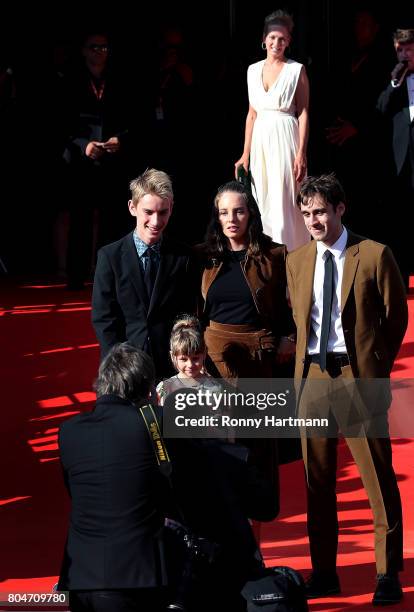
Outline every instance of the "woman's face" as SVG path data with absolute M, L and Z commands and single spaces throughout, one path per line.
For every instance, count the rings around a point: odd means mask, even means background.
M 229 191 L 222 194 L 217 204 L 218 217 L 224 236 L 230 240 L 238 243 L 247 241 L 247 233 L 250 215 L 247 205 L 243 196 L 239 193 Z
M 289 45 L 291 39 L 288 30 L 283 26 L 275 26 L 275 29 L 271 30 L 267 35 L 264 40 L 268 57 L 276 58 L 284 56 L 286 49 Z

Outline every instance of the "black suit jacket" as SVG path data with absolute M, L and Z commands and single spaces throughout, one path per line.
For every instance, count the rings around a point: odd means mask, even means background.
M 59 436 L 59 447 L 66 485 L 71 497 L 72 506 L 68 535 L 58 589 L 65 590 L 109 589 L 155 587 L 165 583 L 164 562 L 160 535 L 162 527 L 161 498 L 165 493 L 165 480 L 160 474 L 146 427 L 136 407 L 128 401 L 111 394 L 98 399 L 94 411 L 81 414 L 70 419 L 61 426 Z
M 178 314 L 195 310 L 196 295 L 189 263 L 190 257 L 190 249 L 165 237 L 162 241 L 160 263 L 151 299 L 149 304 L 132 232 L 120 240 L 99 250 L 94 282 L 92 302 L 92 322 L 104 357 L 113 345 L 126 340 L 138 348 L 145 350 L 153 357 L 158 378 L 170 376 L 173 372 L 169 356 L 169 340 L 173 322 Z
M 106 71 L 104 88 L 100 97 L 94 93 L 92 85 L 92 76 L 86 66 L 79 66 L 76 70 L 68 71 L 61 80 L 61 90 L 62 104 L 64 108 L 66 136 L 66 148 L 64 152 L 64 159 L 72 165 L 83 164 L 90 166 L 104 166 L 107 171 L 123 156 L 122 151 L 128 143 L 129 135 L 129 129 L 134 110 L 128 99 L 131 94 L 130 88 L 123 79 L 116 78 L 110 71 Z M 117 136 L 121 143 L 121 151 L 114 155 L 104 155 L 100 161 L 92 160 L 85 156 L 85 150 L 89 141 L 105 141 L 112 136 Z
M 414 123 L 410 118 L 408 93 L 405 79 L 400 87 L 394 88 L 390 83 L 387 87 L 380 95 L 377 105 L 378 110 L 392 122 L 392 145 L 393 153 L 397 174 L 401 173 L 408 154 L 411 164 L 411 181 L 414 185 Z

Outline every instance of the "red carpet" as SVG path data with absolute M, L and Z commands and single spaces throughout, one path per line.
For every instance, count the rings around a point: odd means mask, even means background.
M 59 424 L 72 414 L 90 407 L 93 402 L 92 383 L 98 363 L 98 348 L 90 322 L 90 291 L 68 293 L 62 286 L 22 283 L 11 283 L 3 293 L 0 315 L 3 345 L 1 357 L 3 422 L 1 442 L 0 478 L 1 482 L 0 513 L 0 592 L 48 591 L 56 581 L 65 539 L 69 503 L 63 485 L 57 453 L 56 434 Z M 342 585 L 342 597 L 311 601 L 311 611 L 372 610 L 370 601 L 374 587 L 375 570 L 370 510 L 359 478 L 345 446 L 341 446 L 338 488 L 340 516 L 340 543 L 338 569 Z M 302 463 L 298 461 L 281 469 L 282 510 L 278 519 L 264 528 L 263 550 L 268 564 L 289 565 L 307 574 L 310 566 L 306 533 L 305 494 Z M 402 577 L 405 593 L 404 602 L 392 609 L 399 612 L 414 610 L 414 479 L 412 467 L 414 459 L 414 439 L 395 439 L 394 444 L 394 463 L 403 498 L 406 569 Z M 414 378 L 414 296 L 410 295 L 410 325 L 393 374 L 399 378 Z

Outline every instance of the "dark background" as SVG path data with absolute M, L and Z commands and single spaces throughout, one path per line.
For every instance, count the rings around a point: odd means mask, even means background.
M 52 272 L 54 268 L 52 243 L 53 223 L 66 188 L 55 177 L 56 151 L 53 146 L 53 136 L 60 118 L 53 105 L 53 78 L 60 65 L 70 60 L 80 34 L 91 28 L 108 30 L 112 40 L 112 61 L 115 69 L 129 81 L 133 96 L 148 96 L 158 65 L 160 32 L 166 23 L 182 29 L 185 42 L 185 58 L 193 69 L 195 100 L 192 147 L 188 152 L 188 188 L 180 191 L 185 224 L 198 223 L 199 229 L 194 238 L 198 239 L 209 213 L 209 208 L 217 186 L 232 177 L 234 161 L 241 155 L 247 106 L 246 68 L 250 63 L 262 59 L 261 40 L 264 16 L 280 6 L 267 1 L 211 0 L 207 2 L 113 2 L 109 4 L 58 2 L 48 8 L 18 3 L 4 12 L 0 25 L 0 64 L 12 67 L 17 92 L 12 111 L 2 114 L 0 152 L 0 220 L 0 256 L 11 273 L 36 272 Z M 308 157 L 310 174 L 330 170 L 330 157 L 322 134 L 330 119 L 331 87 L 333 80 L 343 69 L 350 53 L 352 13 L 362 3 L 331 0 L 296 0 L 280 5 L 290 11 L 296 23 L 289 56 L 305 64 L 311 84 L 311 127 Z M 392 53 L 391 32 L 397 27 L 412 27 L 408 2 L 405 6 L 389 5 L 380 16 L 384 43 Z M 182 237 L 192 243 L 187 226 Z M 389 79 L 389 69 L 384 67 L 384 83 Z M 119 206 L 124 206 L 122 194 Z M 137 168 L 136 175 L 144 168 Z

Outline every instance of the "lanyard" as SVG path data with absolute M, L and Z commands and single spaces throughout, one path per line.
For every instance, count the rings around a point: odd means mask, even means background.
M 101 82 L 98 87 L 96 85 L 92 78 L 90 82 L 91 87 L 94 94 L 97 99 L 100 100 L 103 96 L 104 91 L 105 87 L 105 81 L 101 81 Z
M 172 468 L 171 463 L 165 443 L 161 433 L 157 419 L 153 408 L 149 403 L 139 408 L 150 437 L 152 443 L 159 468 L 163 475 L 170 479 Z

